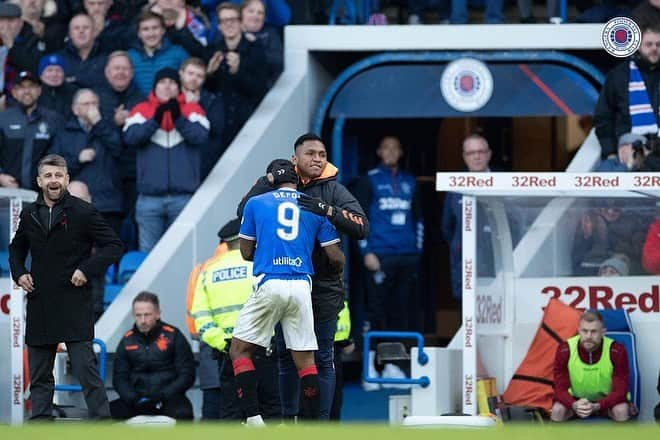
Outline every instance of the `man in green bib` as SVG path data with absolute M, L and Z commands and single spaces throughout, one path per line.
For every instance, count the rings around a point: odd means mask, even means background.
M 572 337 L 558 347 L 554 365 L 554 403 L 551 414 L 551 419 L 556 422 L 566 421 L 575 416 L 582 418 L 598 415 L 622 422 L 630 418 L 631 406 L 628 400 L 629 382 L 629 366 L 625 346 L 603 335 L 606 331 L 601 314 L 595 310 L 588 310 L 581 316 L 578 327 L 578 335 Z

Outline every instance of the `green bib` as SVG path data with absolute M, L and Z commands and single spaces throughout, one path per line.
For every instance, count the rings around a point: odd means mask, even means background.
M 337 329 L 335 335 L 334 341 L 336 342 L 348 340 L 350 338 L 351 326 L 350 314 L 348 306 L 348 302 L 344 301 L 344 306 L 338 316 Z
M 571 386 L 569 390 L 570 394 L 577 398 L 585 398 L 590 401 L 595 402 L 606 396 L 611 392 L 612 384 L 613 365 L 610 356 L 610 348 L 613 341 L 611 338 L 603 337 L 602 348 L 602 353 L 598 362 L 590 365 L 583 362 L 580 358 L 578 351 L 579 334 L 566 340 L 569 346 L 570 354 L 568 364 L 568 369 Z

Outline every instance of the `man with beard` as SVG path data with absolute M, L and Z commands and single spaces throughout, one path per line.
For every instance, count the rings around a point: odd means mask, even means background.
M 605 336 L 605 329 L 601 314 L 595 310 L 587 310 L 580 319 L 578 325 L 578 334 L 570 338 L 558 347 L 553 368 L 554 374 L 554 402 L 551 413 L 551 420 L 555 422 L 564 422 L 576 416 L 583 419 L 596 415 L 608 417 L 618 422 L 629 420 L 631 413 L 631 406 L 627 399 L 629 384 L 629 366 L 625 346 Z
M 360 204 L 348 190 L 337 181 L 338 168 L 328 162 L 326 149 L 320 137 L 311 132 L 300 136 L 294 143 L 294 154 L 292 159 L 300 179 L 297 189 L 304 194 L 297 200 L 300 208 L 327 218 L 337 230 L 353 239 L 363 239 L 368 235 L 369 223 Z M 321 247 L 317 243 L 313 253 L 313 262 L 314 272 L 312 287 L 312 302 L 314 318 L 314 327 L 319 350 L 315 352 L 315 363 L 318 370 L 320 397 L 320 419 L 327 421 L 332 403 L 336 378 L 333 362 L 334 338 L 336 332 L 338 315 L 343 308 L 344 296 L 343 276 L 334 269 Z M 290 419 L 298 415 L 299 381 L 296 368 L 290 353 L 286 349 L 282 331 L 279 327 L 276 331 L 277 352 L 279 359 L 281 400 L 283 417 Z M 273 184 L 265 176 L 261 177 L 239 205 L 238 216 L 242 218 L 244 205 L 250 197 L 270 191 L 280 183 L 275 175 Z
M 88 279 L 106 272 L 107 266 L 118 261 L 122 252 L 122 245 L 117 236 L 92 205 L 70 195 L 66 189 L 69 179 L 66 162 L 60 155 L 48 155 L 39 162 L 37 182 L 41 191 L 36 201 L 26 206 L 21 213 L 19 227 L 9 248 L 9 259 L 13 280 L 27 293 L 27 309 L 25 342 L 28 347 L 28 357 L 30 369 L 32 408 L 32 419 L 51 419 L 53 410 L 54 379 L 52 373 L 58 344 L 62 342 L 66 344 L 74 375 L 82 385 L 90 419 L 110 418 L 110 410 L 103 382 L 98 373 L 97 361 L 93 350 L 94 326 L 93 302 Z M 30 269 L 25 266 L 29 253 L 32 259 Z
M 603 159 L 616 158 L 618 139 L 625 133 L 631 133 L 641 135 L 658 135 L 658 118 L 660 110 L 660 99 L 657 92 L 660 84 L 660 24 L 655 23 L 642 27 L 642 38 L 639 50 L 628 60 L 615 67 L 607 76 L 598 101 L 595 108 L 593 122 L 601 147 L 601 155 Z
M 11 107 L 0 114 L 0 186 L 8 188 L 19 188 L 36 189 L 36 166 L 41 158 L 46 154 L 53 144 L 54 136 L 61 119 L 53 112 L 38 106 L 38 100 L 41 94 L 41 82 L 38 77 L 27 71 L 23 71 L 17 76 L 16 81 L 11 93 L 17 105 Z

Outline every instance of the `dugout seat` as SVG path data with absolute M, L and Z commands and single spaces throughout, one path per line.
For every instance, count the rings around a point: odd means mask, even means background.
M 120 285 L 126 284 L 131 277 L 137 270 L 141 264 L 147 257 L 147 253 L 140 251 L 130 251 L 124 254 L 119 263 L 118 275 L 117 280 Z

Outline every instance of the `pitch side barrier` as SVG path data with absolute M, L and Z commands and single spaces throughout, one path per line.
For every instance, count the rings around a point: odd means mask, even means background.
M 638 219 L 654 219 L 660 209 L 656 204 L 660 198 L 660 175 L 655 173 L 437 173 L 436 190 L 463 193 L 462 202 L 462 328 L 448 348 L 462 349 L 461 404 L 463 414 L 477 415 L 476 378 L 486 375 L 496 377 L 500 394 L 525 354 L 542 316 L 543 308 L 552 297 L 576 307 L 601 309 L 622 308 L 629 312 L 638 344 L 638 355 L 641 377 L 641 420 L 651 420 L 657 398 L 656 385 L 660 355 L 654 335 L 660 332 L 660 283 L 657 276 L 643 275 L 612 277 L 597 277 L 597 264 L 591 268 L 593 274 L 576 276 L 571 257 L 576 227 L 584 214 L 593 210 L 615 206 L 620 212 Z M 414 395 L 425 390 L 413 389 L 413 415 L 417 414 Z
M 6 344 L 7 350 L 0 350 L 0 422 L 10 421 L 14 424 L 20 424 L 23 420 L 24 394 L 23 373 L 24 325 L 25 302 L 24 293 L 11 279 L 7 261 L 3 261 L 0 281 L 2 288 L 0 292 L 0 337 Z M 0 224 L 3 229 L 1 233 L 7 238 L 2 241 L 2 251 L 6 253 L 6 248 L 13 238 L 18 227 L 23 204 L 35 201 L 37 196 L 36 192 L 27 190 L 0 188 Z M 8 259 L 8 254 L 4 253 L 1 258 Z

